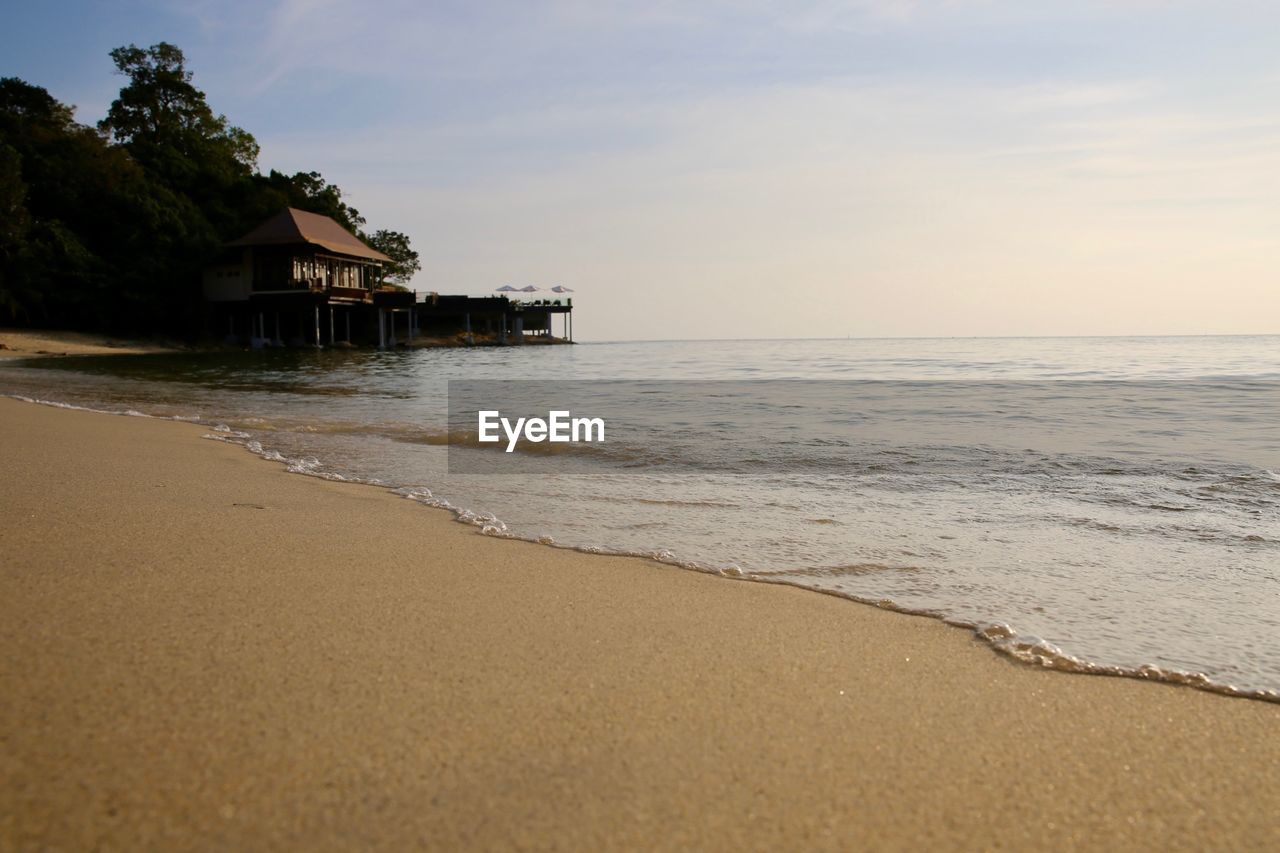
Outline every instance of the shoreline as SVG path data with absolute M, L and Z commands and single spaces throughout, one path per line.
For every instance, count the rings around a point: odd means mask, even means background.
M 45 357 L 62 357 L 82 355 L 116 355 L 161 354 L 188 351 L 189 348 L 179 346 L 169 341 L 154 341 L 119 338 L 95 333 L 83 333 L 63 330 L 4 328 L 0 329 L 0 359 L 11 359 Z
M 114 337 L 95 333 L 85 333 L 62 330 L 2 328 L 0 332 L 0 360 L 31 358 L 57 358 L 90 355 L 133 355 L 187 353 L 210 353 L 249 350 L 248 346 L 231 346 L 219 343 L 189 345 L 166 341 L 138 340 Z M 560 338 L 547 338 L 531 335 L 520 341 L 501 343 L 495 335 L 477 334 L 473 334 L 474 341 L 468 343 L 461 334 L 444 336 L 420 335 L 412 342 L 402 341 L 393 349 L 454 349 L 559 346 L 577 343 Z M 377 349 L 373 347 L 341 347 L 337 349 Z M 314 347 L 291 347 L 295 349 L 314 349 Z M 331 344 L 324 349 L 336 348 Z
M 913 609 L 886 598 L 865 597 L 761 574 L 741 573 L 658 556 L 646 552 L 579 546 L 550 541 L 532 535 L 486 533 L 504 539 L 590 555 L 630 558 L 730 580 L 786 586 L 835 598 L 859 606 L 866 606 L 903 615 L 929 619 L 962 631 L 997 655 L 1027 666 L 1069 674 L 1141 680 L 1204 691 L 1219 696 L 1271 703 L 1280 705 L 1280 690 L 1261 688 L 1252 689 L 1213 679 L 1198 671 L 1162 668 L 1151 663 L 1126 667 L 1077 657 L 1035 637 L 1028 639 L 1002 623 L 984 623 L 962 620 L 940 612 Z M 375 488 L 398 499 L 407 499 L 431 510 L 445 511 L 452 521 L 474 529 L 485 529 L 489 522 L 476 518 L 465 508 L 423 499 L 415 490 L 333 474 L 320 473 L 296 467 L 299 460 L 280 456 L 277 450 L 255 450 L 240 440 L 212 434 L 207 436 L 240 448 L 261 460 L 284 466 L 290 473 L 330 481 Z M 0 394 L 0 398 L 69 410 L 116 416 L 139 417 L 191 424 L 207 430 L 216 430 L 209 422 L 190 418 L 149 414 L 132 410 L 107 410 L 14 394 Z
M 2 399 L 0 458 L 12 476 L 3 496 L 0 632 L 9 651 L 0 669 L 0 847 L 180 844 L 283 846 L 747 846 L 941 843 L 946 846 L 1266 846 L 1280 837 L 1280 707 L 1165 684 L 1040 670 L 996 655 L 966 630 L 785 585 L 739 584 L 633 557 L 606 557 L 483 535 L 440 511 L 368 486 L 298 477 L 203 436 L 205 427 L 151 418 L 123 418 Z

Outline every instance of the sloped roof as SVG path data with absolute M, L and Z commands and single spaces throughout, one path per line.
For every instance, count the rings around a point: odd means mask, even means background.
M 380 261 L 391 261 L 388 256 L 369 247 L 330 217 L 290 208 L 286 208 L 241 237 L 225 245 L 232 247 L 244 246 L 285 245 L 303 243 L 312 244 L 339 254 Z

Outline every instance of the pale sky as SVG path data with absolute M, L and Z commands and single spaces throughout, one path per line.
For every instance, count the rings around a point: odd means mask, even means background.
M 503 284 L 574 287 L 576 335 L 585 339 L 980 335 L 1280 333 L 1280 4 L 1223 0 L 847 0 L 707 2 L 400 2 L 191 0 L 164 2 L 6 4 L 0 42 L 0 75 L 21 77 L 78 106 L 80 121 L 97 122 L 121 84 L 106 53 L 115 45 L 178 43 L 214 108 L 258 137 L 262 169 L 316 170 L 340 186 L 373 227 L 405 231 L 423 258 L 416 289 L 481 295 Z

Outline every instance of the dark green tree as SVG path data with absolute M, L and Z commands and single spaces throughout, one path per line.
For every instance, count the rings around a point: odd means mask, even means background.
M 119 72 L 130 79 L 111 105 L 106 118 L 99 123 L 99 128 L 146 159 L 157 158 L 160 162 L 152 165 L 170 165 L 163 161 L 175 154 L 189 161 L 183 167 L 199 165 L 195 158 L 212 155 L 221 161 L 216 166 L 227 167 L 232 163 L 246 177 L 256 168 L 259 147 L 253 137 L 241 128 L 231 126 L 225 116 L 215 114 L 208 104 L 204 93 L 193 85 L 193 73 L 185 68 L 185 57 L 180 49 L 165 41 L 144 49 L 131 45 L 114 49 L 110 55 Z
M 213 111 L 187 69 L 180 49 L 163 42 L 145 49 L 132 45 L 111 51 L 117 70 L 128 79 L 97 129 L 77 123 L 72 106 L 60 103 L 44 89 L 15 78 L 0 78 L 0 320 L 114 332 L 195 332 L 201 315 L 200 270 L 224 244 L 288 205 L 328 216 L 359 236 L 366 220 L 344 200 L 343 192 L 316 172 L 258 174 L 255 166 L 258 148 L 252 136 Z M 420 266 L 404 235 L 383 231 L 369 240 L 387 240 L 382 249 L 399 261 L 391 280 L 405 281 Z
M 366 244 L 391 258 L 391 262 L 384 265 L 384 279 L 389 283 L 404 287 L 421 267 L 418 253 L 411 248 L 408 236 L 403 233 L 389 230 L 379 230 L 365 238 Z
M 27 250 L 29 216 L 26 206 L 27 189 L 21 177 L 21 159 L 17 151 L 9 145 L 0 143 L 0 317 L 12 321 L 24 321 L 28 319 L 31 309 L 38 300 L 21 276 L 19 265 Z
M 194 85 L 192 72 L 186 68 L 184 52 L 172 44 L 163 41 L 146 49 L 131 45 L 110 51 L 118 73 L 129 78 L 98 127 L 115 142 L 124 146 L 139 164 L 168 187 L 189 197 L 217 232 L 226 232 L 239 225 L 243 198 L 251 192 L 249 182 L 256 169 L 259 146 L 251 134 L 233 125 L 209 106 L 205 93 Z
M 26 224 L 20 248 L 6 250 L 4 262 L 5 313 L 12 319 L 55 326 L 104 329 L 125 332 L 169 328 L 187 322 L 199 303 L 189 284 L 217 237 L 200 211 L 187 196 L 176 193 L 144 169 L 123 147 L 112 145 L 97 131 L 74 122 L 74 109 L 56 101 L 46 90 L 13 78 L 0 80 L 0 141 L 18 154 L 18 172 L 25 189 Z
M 93 258 L 63 219 L 75 215 L 80 196 L 84 160 L 96 149 L 105 150 L 105 143 L 95 134 L 74 122 L 74 109 L 55 100 L 46 90 L 16 78 L 0 78 L 0 161 L 5 228 L 0 251 L 0 314 L 10 321 L 63 323 L 63 306 L 78 301 L 89 284 L 82 276 L 92 264 Z
M 255 193 L 253 201 L 246 209 L 251 215 L 249 220 L 243 223 L 242 232 L 287 206 L 330 217 L 352 233 L 359 234 L 366 221 L 359 211 L 344 202 L 342 192 L 336 185 L 330 184 L 317 172 L 299 172 L 290 176 L 272 169 L 269 174 L 254 176 Z

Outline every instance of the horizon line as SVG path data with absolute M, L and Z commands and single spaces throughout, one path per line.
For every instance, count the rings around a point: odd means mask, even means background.
M 736 337 L 714 338 L 687 338 L 575 340 L 579 344 L 647 343 L 728 342 L 840 341 L 850 340 L 869 341 L 908 340 L 1042 340 L 1159 338 L 1280 337 L 1280 332 L 1257 332 L 1227 333 L 1207 332 L 1201 333 L 1126 334 L 1068 334 L 1020 335 L 867 335 L 800 337 Z

